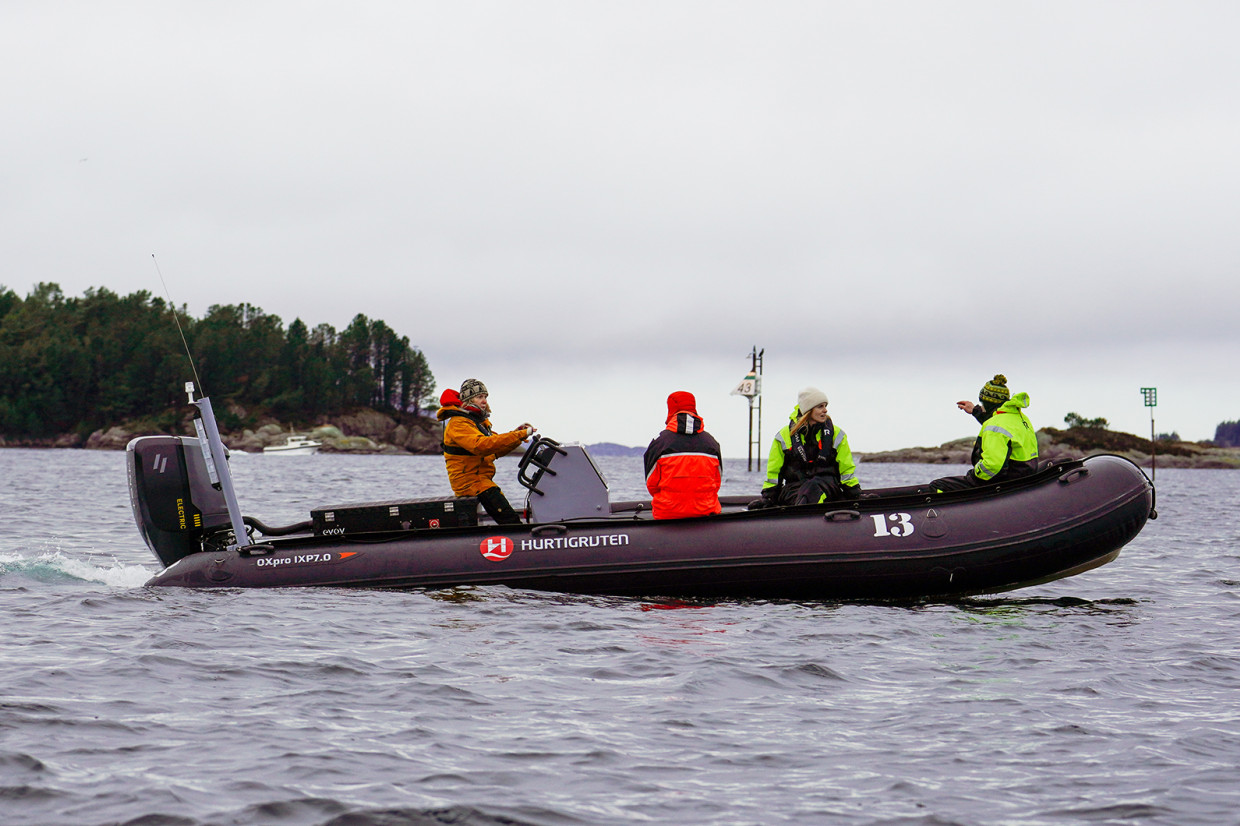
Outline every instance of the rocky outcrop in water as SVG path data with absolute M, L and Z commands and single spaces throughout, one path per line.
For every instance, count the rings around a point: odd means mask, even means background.
M 408 417 L 403 421 L 375 410 L 361 409 L 335 417 L 326 418 L 310 427 L 296 427 L 270 420 L 255 428 L 227 430 L 221 426 L 221 439 L 230 450 L 258 453 L 268 446 L 282 444 L 291 433 L 307 435 L 322 444 L 321 453 L 383 454 L 438 454 L 440 450 L 440 425 L 427 417 Z M 19 445 L 33 447 L 80 447 L 103 450 L 123 450 L 130 440 L 140 435 L 155 435 L 165 431 L 140 423 L 129 423 L 95 431 L 84 439 L 68 436 L 35 444 Z M 177 432 L 191 435 L 194 431 L 191 421 L 185 420 Z
M 1151 467 L 1150 441 L 1131 434 L 1100 429 L 1082 427 L 1065 430 L 1046 428 L 1038 430 L 1039 456 L 1044 459 L 1076 459 L 1102 453 L 1122 455 L 1142 467 Z M 1158 441 L 1154 461 L 1159 468 L 1240 468 L 1240 448 L 1218 448 L 1210 444 L 1176 441 Z M 917 447 L 877 453 L 856 453 L 862 461 L 886 463 L 968 464 L 976 436 L 949 441 L 937 447 Z

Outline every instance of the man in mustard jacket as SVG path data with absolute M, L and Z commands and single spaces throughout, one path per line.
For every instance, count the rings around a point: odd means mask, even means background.
M 499 524 L 518 524 L 522 521 L 493 479 L 495 472 L 495 458 L 509 454 L 536 431 L 528 422 L 509 432 L 496 434 L 492 430 L 487 387 L 478 379 L 466 379 L 459 392 L 446 391 L 441 398 L 441 408 L 437 413 L 437 419 L 445 423 L 443 442 L 444 458 L 454 495 L 476 497 L 493 520 Z

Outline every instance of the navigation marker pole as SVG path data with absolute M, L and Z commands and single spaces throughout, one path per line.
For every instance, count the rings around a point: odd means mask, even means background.
M 1154 412 L 1153 408 L 1157 406 L 1157 388 L 1151 387 L 1144 387 L 1140 389 L 1144 399 L 1144 405 L 1150 409 L 1151 435 L 1151 480 L 1156 479 L 1156 446 L 1154 416 Z
M 751 368 L 749 372 L 733 390 L 731 395 L 738 395 L 746 397 L 749 403 L 749 427 L 747 471 L 753 471 L 754 451 L 755 443 L 760 447 L 761 415 L 761 379 L 763 368 L 764 349 L 759 351 L 755 345 L 751 352 Z M 757 399 L 758 423 L 758 430 L 756 434 L 754 428 L 754 417 L 755 399 Z

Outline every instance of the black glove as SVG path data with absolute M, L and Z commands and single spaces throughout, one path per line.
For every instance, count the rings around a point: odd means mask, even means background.
M 778 504 L 780 486 L 770 486 L 762 489 L 761 494 L 761 498 L 751 501 L 747 506 L 747 510 L 755 510 L 765 508 L 776 507 Z

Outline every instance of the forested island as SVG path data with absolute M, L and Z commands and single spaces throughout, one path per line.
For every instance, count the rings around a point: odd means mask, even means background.
M 430 452 L 438 442 L 436 426 L 421 413 L 435 392 L 434 377 L 423 354 L 382 321 L 358 314 L 342 332 L 325 323 L 311 327 L 298 318 L 286 327 L 280 318 L 250 305 L 214 305 L 199 319 L 142 290 L 123 297 L 103 288 L 87 290 L 83 297 L 66 297 L 57 284 L 41 282 L 24 298 L 0 285 L 0 446 L 79 447 L 119 448 L 133 435 L 193 432 L 183 388 L 186 380 L 196 377 L 200 388 L 213 392 L 217 417 L 230 447 L 253 450 L 280 439 L 289 427 L 307 430 L 324 425 L 336 429 L 328 449 Z M 192 372 L 186 347 L 194 355 Z

